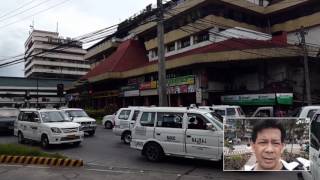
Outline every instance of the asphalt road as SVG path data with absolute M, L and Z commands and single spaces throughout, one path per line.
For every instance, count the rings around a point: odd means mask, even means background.
M 248 172 L 223 172 L 221 164 L 213 162 L 170 157 L 166 158 L 163 162 L 157 163 L 148 162 L 138 151 L 132 149 L 120 141 L 120 137 L 114 135 L 111 130 L 104 129 L 99 126 L 96 133 L 93 137 L 86 137 L 83 143 L 78 147 L 74 147 L 66 145 L 58 145 L 51 148 L 48 152 L 59 153 L 72 158 L 83 159 L 85 163 L 84 168 L 69 169 L 71 168 L 57 168 L 30 166 L 0 165 L 0 180 L 11 179 L 37 180 L 66 179 L 96 179 L 148 179 L 210 179 L 237 179 L 241 180 L 260 179 L 258 180 L 270 179 L 293 180 L 297 179 L 297 172 L 278 172 L 274 173 L 260 172 L 256 173 Z M 12 136 L 4 135 L 0 135 L 0 143 L 17 143 L 17 138 Z M 31 144 L 27 145 L 38 147 L 38 144 Z

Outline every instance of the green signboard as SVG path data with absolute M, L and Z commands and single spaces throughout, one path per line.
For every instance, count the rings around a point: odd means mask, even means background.
M 188 85 L 191 85 L 195 83 L 195 80 L 194 75 L 190 75 L 188 76 L 184 76 L 175 78 L 167 79 L 167 84 L 170 86 Z
M 276 94 L 260 94 L 240 95 L 235 95 L 225 96 L 221 96 L 221 100 L 223 104 L 238 105 L 243 105 L 248 106 L 252 105 L 263 106 L 272 106 L 278 104 L 287 105 L 291 105 L 293 102 L 293 94 L 291 93 L 280 93 Z

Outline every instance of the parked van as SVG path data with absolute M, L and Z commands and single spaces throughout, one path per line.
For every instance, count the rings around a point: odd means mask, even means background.
M 41 146 L 44 148 L 48 148 L 52 144 L 60 144 L 71 143 L 77 146 L 83 141 L 84 132 L 80 130 L 80 125 L 77 123 L 71 122 L 67 116 L 61 110 L 47 109 L 21 109 L 18 118 L 15 122 L 15 126 L 14 133 L 18 138 L 18 142 L 23 143 L 27 140 L 29 140 L 41 142 Z
M 161 107 L 154 108 L 143 108 L 141 109 L 134 127 L 132 130 L 132 137 L 131 148 L 140 150 L 147 159 L 151 161 L 157 161 L 161 160 L 163 156 L 167 155 L 174 156 L 178 156 L 188 158 L 193 158 L 217 161 L 222 160 L 223 148 L 223 124 L 218 119 L 211 115 L 212 111 L 195 108 L 183 108 Z

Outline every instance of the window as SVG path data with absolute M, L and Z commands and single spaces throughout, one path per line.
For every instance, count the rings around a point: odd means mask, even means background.
M 131 110 L 124 110 L 120 112 L 118 119 L 124 120 L 128 120 L 129 116 L 131 112 Z
M 143 113 L 140 120 L 140 124 L 143 126 L 153 127 L 154 126 L 155 118 L 155 113 L 153 112 L 143 112 Z
M 23 114 L 22 121 L 31 122 L 35 122 L 35 118 L 39 118 L 38 114 L 34 112 L 24 112 Z
M 190 37 L 186 37 L 188 38 L 185 38 L 181 40 L 180 41 L 180 46 L 179 47 L 180 49 L 183 48 L 190 46 Z
M 203 32 L 195 36 L 194 37 L 194 44 L 195 44 L 202 42 L 210 40 L 209 39 L 209 34 L 206 30 L 205 32 Z
M 18 121 L 23 121 L 23 114 L 25 113 L 21 112 L 18 117 Z
M 309 111 L 307 115 L 308 118 L 312 118 L 315 113 L 318 109 L 313 109 L 309 110 Z
M 320 137 L 320 115 L 318 114 L 312 122 L 311 125 L 311 147 L 317 150 L 319 150 L 320 142 L 319 143 Z
M 231 116 L 236 115 L 236 112 L 234 108 L 227 108 L 227 116 Z
M 132 121 L 136 121 L 138 115 L 140 111 L 134 111 L 133 118 L 132 116 Z
M 226 115 L 225 110 L 215 109 L 214 112 L 222 116 L 225 116 Z
M 157 127 L 174 128 L 182 128 L 183 118 L 183 113 L 176 113 L 168 112 L 170 113 L 162 112 L 161 113 L 157 113 Z
M 199 114 L 188 114 L 188 129 L 192 129 L 207 130 L 207 123 L 211 123 L 208 120 L 201 115 Z
M 167 52 L 170 52 L 175 50 L 175 43 L 170 43 L 168 44 L 167 44 L 166 48 Z

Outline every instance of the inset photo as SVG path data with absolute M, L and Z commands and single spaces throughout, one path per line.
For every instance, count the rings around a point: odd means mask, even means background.
M 304 171 L 308 171 L 310 167 L 309 154 L 310 130 L 310 122 L 308 119 L 288 118 L 245 118 L 241 119 L 227 119 L 224 125 L 224 146 L 223 159 L 224 171 Z

